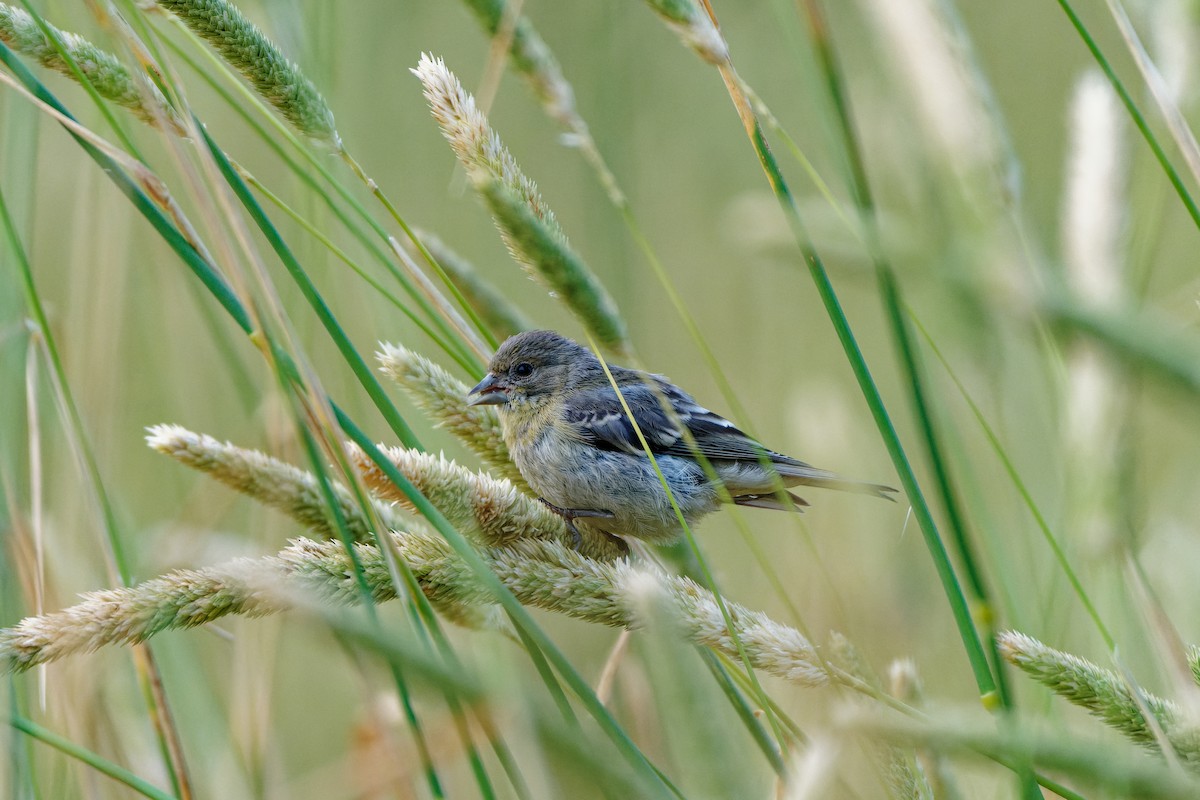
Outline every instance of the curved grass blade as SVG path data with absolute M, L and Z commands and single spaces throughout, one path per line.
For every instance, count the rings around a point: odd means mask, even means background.
M 139 794 L 152 800 L 176 800 L 175 796 L 164 792 L 133 773 L 102 758 L 98 755 L 43 727 L 23 717 L 14 715 L 10 720 L 12 727 L 89 766 L 101 773 L 123 784 Z
M 1138 106 L 1069 0 L 1057 0 L 1060 7 L 1108 80 L 1165 174 L 1195 225 L 1200 229 L 1200 211 L 1180 175 L 1171 162 Z

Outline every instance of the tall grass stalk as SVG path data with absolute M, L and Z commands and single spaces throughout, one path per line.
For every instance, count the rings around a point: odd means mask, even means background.
M 997 628 L 996 617 L 990 591 L 968 533 L 964 511 L 951 475 L 931 406 L 924 373 L 910 332 L 897 277 L 881 241 L 873 192 L 868 181 L 863 153 L 851 117 L 850 102 L 828 33 L 829 29 L 818 0 L 806 0 L 804 6 L 808 17 L 809 29 L 828 88 L 850 169 L 850 183 L 865 231 L 867 246 L 874 264 L 881 297 L 911 395 L 918 427 L 922 435 L 958 557 L 963 565 L 973 603 L 974 624 L 983 630 L 981 644 L 987 648 L 991 666 L 988 680 L 980 681 L 979 664 L 975 663 L 976 677 L 985 705 L 991 704 L 990 692 L 994 690 L 996 705 L 1009 710 L 1013 705 L 995 639 Z M 1018 767 L 1024 797 L 1039 798 L 1040 792 L 1029 769 Z M 946 558 L 940 543 L 933 545 L 938 533 L 932 526 L 925 534 L 934 561 Z M 923 505 L 918 489 L 917 505 Z
M 546 114 L 569 130 L 569 145 L 580 150 L 652 271 L 696 347 L 726 402 L 733 411 L 732 418 L 751 435 L 755 436 L 755 425 L 692 311 L 688 307 L 637 217 L 629 200 L 574 104 L 573 91 L 560 69 L 557 60 L 526 18 L 507 0 L 467 0 L 495 43 L 506 34 L 513 38 L 508 44 L 514 69 L 523 77 L 541 102 Z M 801 616 L 788 594 L 782 576 L 741 515 L 734 509 L 734 519 L 743 541 L 780 600 L 788 606 L 793 621 L 800 625 Z M 768 112 L 769 119 L 786 139 L 794 155 L 803 164 L 828 200 L 845 219 L 845 214 L 811 164 Z M 693 547 L 693 555 L 702 562 L 704 557 Z
M 215 286 L 220 287 L 220 295 L 224 297 L 224 301 L 234 314 L 236 319 L 243 323 L 242 328 L 250 333 L 249 322 L 249 317 L 241 307 L 228 289 L 218 277 L 214 282 Z M 177 247 L 185 257 L 194 260 L 194 263 L 200 264 L 204 266 L 204 272 L 211 275 L 212 272 L 205 259 L 193 248 L 182 248 L 183 241 L 168 237 L 168 241 L 174 241 Z M 209 140 L 210 146 L 210 151 L 217 159 L 226 171 L 227 176 L 232 175 L 232 171 L 229 167 L 228 162 L 216 148 L 211 146 L 211 140 Z M 411 438 L 411 434 L 404 425 L 403 421 L 398 416 L 394 416 L 392 421 L 398 425 L 397 432 L 403 437 L 406 432 Z M 396 677 L 399 692 L 403 696 L 407 694 L 401 678 L 397 672 Z M 435 794 L 440 794 L 434 774 L 430 768 L 429 775 L 430 773 L 431 787 L 435 789 Z M 282 362 L 280 360 L 281 353 L 275 352 L 274 357 L 275 363 L 283 363 L 286 369 L 288 362 L 286 356 Z M 152 207 L 145 205 L 141 207 L 145 213 L 151 213 L 154 220 Z M 118 173 L 111 173 L 116 180 L 120 181 L 122 176 Z M 163 231 L 170 232 L 169 223 L 164 223 Z M 280 245 L 283 243 L 276 238 L 276 243 Z M 295 374 L 294 365 L 291 368 L 292 374 Z M 140 195 L 135 193 L 134 197 L 140 199 Z M 365 377 L 370 378 L 370 373 L 368 372 Z M 386 405 L 386 399 L 382 400 Z M 396 584 L 399 585 L 399 579 Z M 431 615 L 428 619 L 432 619 Z M 243 195 L 244 198 L 248 196 Z
M 0 192 L 0 218 L 8 244 L 18 268 L 27 308 L 33 319 L 49 367 L 61 418 L 82 474 L 89 485 L 104 531 L 105 552 L 111 576 L 127 586 L 133 579 L 122 541 L 123 535 L 78 407 L 66 378 L 66 373 L 35 282 L 31 265 L 22 245 L 2 192 Z M 135 654 L 135 667 L 147 703 L 149 715 L 157 735 L 165 766 L 176 793 L 185 798 L 192 796 L 178 733 L 172 721 L 162 680 L 151 652 L 147 649 Z
M 62 737 L 28 719 L 14 715 L 9 722 L 13 728 L 64 753 L 103 774 L 123 784 L 133 791 L 152 800 L 176 800 L 175 796 L 164 792 L 131 772 L 114 764 Z
M 27 406 L 0 437 L 2 658 L 17 673 L 41 663 L 42 702 L 30 677 L 10 676 L 9 758 L 13 796 L 75 796 L 92 790 L 179 797 L 238 790 L 301 798 L 334 791 L 478 798 L 752 796 L 909 797 L 1037 796 L 1034 782 L 1062 798 L 1195 795 L 1194 649 L 1177 641 L 1192 614 L 1184 566 L 1194 560 L 1188 499 L 1200 343 L 1189 329 L 1197 286 L 1181 253 L 1200 220 L 1187 183 L 1195 169 L 1184 69 L 1164 84 L 1120 0 L 1107 4 L 1121 38 L 1108 43 L 1064 1 L 1021 17 L 1021 24 L 1048 24 L 1065 12 L 1151 149 L 1127 163 L 1127 184 L 1084 184 L 1102 173 L 1085 146 L 1109 140 L 1089 123 L 1072 121 L 1070 187 L 1059 206 L 1059 106 L 1047 103 L 1075 65 L 1039 46 L 995 50 L 989 11 L 946 0 L 841 7 L 778 3 L 772 27 L 736 3 L 717 20 L 707 0 L 652 0 L 641 17 L 564 16 L 508 0 L 467 0 L 490 42 L 442 39 L 459 8 L 324 12 L 319 25 L 224 0 L 121 1 L 47 23 L 31 0 L 0 8 L 0 160 L 7 271 L 0 266 L 0 405 Z M 836 364 L 848 362 L 911 503 L 933 563 L 872 505 L 815 495 L 799 544 L 786 517 L 733 509 L 684 534 L 689 581 L 640 544 L 588 536 L 578 551 L 561 521 L 540 506 L 508 456 L 493 409 L 464 404 L 492 349 L 515 330 L 578 322 L 621 364 L 639 347 L 703 398 L 707 370 L 739 427 L 812 454 L 853 476 L 870 476 L 875 432 L 856 431 Z M 477 112 L 448 69 L 422 58 L 424 89 L 458 107 L 470 178 L 516 256 L 545 283 L 533 291 L 492 270 L 493 235 L 475 233 L 435 165 L 442 161 L 406 66 L 431 49 L 451 53 L 465 73 L 487 61 Z M 151 444 L 269 507 L 306 537 L 284 546 L 273 523 L 191 485 L 131 446 L 141 427 L 174 418 L 223 438 L 156 427 Z M 702 69 L 647 69 L 673 34 L 719 73 L 774 198 L 748 184 L 736 131 L 705 115 L 715 97 Z M 904 97 L 857 33 L 919 13 L 940 38 L 901 69 L 914 90 Z M 825 313 L 791 299 L 773 261 L 784 249 L 805 259 Z M 994 578 L 1014 619 L 1056 646 L 1011 631 L 998 639 L 1015 685 L 1007 686 L 995 649 Z M 766 140 L 781 141 L 813 182 L 807 199 L 788 184 Z M 133 650 L 140 686 L 124 685 L 115 648 L 151 638 L 162 667 Z M 983 700 L 1007 707 L 998 725 L 964 702 L 961 646 Z M 262 616 L 288 610 L 280 654 L 260 664 Z M 1095 628 L 1115 668 L 1070 654 Z M 534 101 L 509 103 L 498 69 L 504 58 Z M 779 67 L 782 40 L 820 79 L 820 86 Z M 872 336 L 892 341 L 894 369 L 866 365 Z M 313 713 L 322 713 L 319 769 L 304 764 Z M 492 123 L 554 201 L 559 218 L 492 132 Z M 1158 135 L 1133 100 L 1142 89 L 1167 123 Z M 584 163 L 546 150 L 548 126 Z M 831 363 L 821 335 L 827 317 L 842 346 Z M 921 459 L 907 460 L 904 421 L 920 441 Z M 1088 519 L 1104 520 L 1106 536 L 1074 537 Z M 164 632 L 217 622 L 221 635 Z M 1122 276 L 1101 293 L 1088 288 L 1099 273 Z M 146 731 L 110 746 L 104 730 Z M 266 438 L 262 453 L 222 441 Z M 850 325 L 862 302 L 884 310 Z M 1190 169 L 1174 169 L 1167 134 Z M 903 421 L 886 396 L 911 405 Z
M 255 127 L 262 139 L 270 145 L 291 168 L 293 172 L 313 188 L 367 247 L 439 329 L 445 338 L 438 340 L 456 360 L 466 359 L 474 370 L 478 370 L 480 354 L 477 350 L 472 356 L 458 339 L 451 334 L 444 319 L 405 275 L 396 268 L 386 251 L 392 250 L 394 239 L 349 192 L 322 161 L 298 140 L 291 130 L 266 111 L 261 99 L 236 81 L 232 84 L 243 99 L 262 112 L 262 116 L 278 135 L 288 140 L 298 154 L 385 243 L 385 250 L 369 243 L 306 171 L 284 153 L 267 132 L 234 101 L 231 95 L 185 52 L 172 44 L 173 50 L 208 83 L 225 98 L 229 106 Z M 444 280 L 448 280 L 437 261 L 429 252 L 379 186 L 353 157 L 339 136 L 336 149 L 356 177 L 364 183 L 431 266 Z M 485 337 L 489 335 L 452 283 L 449 287 Z M 206 52 L 209 64 L 220 74 L 230 75 L 224 62 Z M 196 41 L 203 37 L 182 19 L 180 24 Z
M 1200 146 L 1179 107 L 1171 96 L 1170 89 L 1159 70 L 1152 61 L 1122 3 L 1118 0 L 1106 0 L 1106 4 L 1137 67 L 1140 75 L 1165 121 L 1173 141 L 1181 154 L 1194 181 L 1200 181 Z
M 962 591 L 934 521 L 885 406 L 823 264 L 800 217 L 792 194 L 766 142 L 753 110 L 741 89 L 731 64 L 726 61 L 717 65 L 723 80 L 775 196 L 786 217 L 825 307 L 899 475 L 931 554 L 948 599 L 983 700 L 986 704 L 992 702 L 996 684 Z
M 1058 0 L 1058 4 L 1119 97 L 1126 111 L 1151 150 L 1152 154 L 1174 189 L 1177 196 L 1195 225 L 1200 228 L 1200 210 L 1179 173 L 1173 165 L 1154 132 L 1124 83 L 1119 77 L 1105 54 L 1069 0 Z

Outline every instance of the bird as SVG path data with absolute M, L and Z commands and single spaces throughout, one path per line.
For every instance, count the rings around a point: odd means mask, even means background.
M 581 542 L 580 524 L 593 532 L 669 545 L 683 536 L 680 515 L 690 526 L 728 501 L 741 506 L 779 510 L 797 510 L 809 503 L 786 488 L 802 485 L 861 493 L 889 499 L 895 488 L 844 478 L 763 446 L 723 417 L 703 407 L 665 376 L 613 365 L 606 367 L 591 350 L 551 330 L 533 330 L 515 334 L 502 343 L 488 364 L 486 377 L 467 393 L 468 406 L 496 406 L 509 456 L 540 501 L 566 521 L 577 550 Z

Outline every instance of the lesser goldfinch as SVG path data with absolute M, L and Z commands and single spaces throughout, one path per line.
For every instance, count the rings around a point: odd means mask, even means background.
M 666 544 L 680 537 L 682 528 L 667 493 L 621 401 L 622 396 L 688 525 L 719 508 L 722 497 L 739 505 L 784 510 L 809 504 L 783 487 L 806 485 L 864 493 L 890 499 L 891 487 L 849 480 L 764 447 L 729 421 L 697 404 L 691 397 L 663 376 L 609 364 L 612 382 L 592 351 L 552 331 L 525 331 L 504 341 L 489 363 L 487 376 L 469 392 L 470 405 L 497 405 L 507 448 L 517 468 L 544 503 L 566 520 L 578 539 L 577 523 L 608 534 Z

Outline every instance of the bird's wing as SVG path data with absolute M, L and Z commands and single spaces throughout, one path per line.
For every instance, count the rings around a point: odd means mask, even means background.
M 621 400 L 611 386 L 597 386 L 572 393 L 565 402 L 562 418 L 574 435 L 599 448 L 642 455 L 643 448 L 636 431 L 622 405 Z M 641 384 L 621 386 L 621 392 L 652 452 L 663 453 L 681 439 L 680 425 L 669 417 L 648 385 Z
M 699 405 L 687 394 L 659 375 L 643 375 L 621 384 L 621 392 L 652 453 L 695 458 L 697 451 L 708 459 L 761 461 L 764 457 L 777 463 L 807 466 L 801 462 L 768 450 L 724 418 Z M 563 419 L 578 436 L 598 447 L 637 454 L 643 453 L 643 447 L 616 393 L 611 386 L 600 386 L 575 393 L 567 400 Z
M 888 499 L 895 490 L 885 486 L 847 479 L 764 447 L 727 420 L 696 403 L 691 397 L 661 376 L 629 371 L 618 379 L 622 396 L 653 454 L 695 458 L 698 452 L 711 462 L 736 462 L 741 465 L 762 465 L 764 460 L 770 462 L 773 472 L 761 472 L 762 492 L 772 491 L 776 473 L 787 486 L 802 484 L 874 495 Z M 598 448 L 641 455 L 644 449 L 619 397 L 611 386 L 605 385 L 574 392 L 565 401 L 561 419 L 574 436 Z M 739 473 L 744 482 L 752 471 Z

